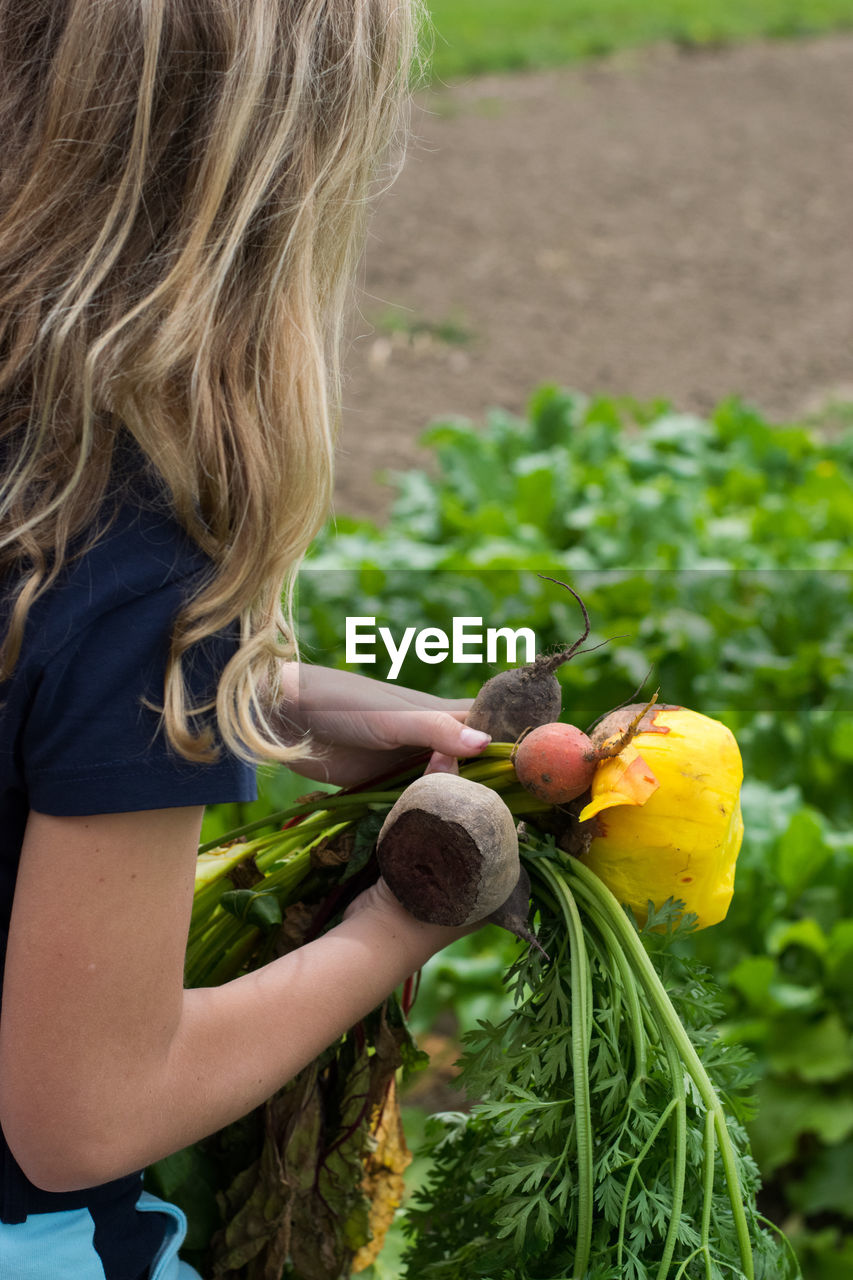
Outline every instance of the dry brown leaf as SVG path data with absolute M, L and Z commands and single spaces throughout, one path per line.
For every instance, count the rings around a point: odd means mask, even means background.
M 362 1188 L 371 1203 L 369 1222 L 371 1233 L 371 1240 L 354 1255 L 352 1269 L 355 1274 L 364 1270 L 373 1263 L 383 1247 L 387 1231 L 402 1200 L 404 1188 L 403 1173 L 413 1159 L 407 1146 L 399 1106 L 395 1081 L 392 1077 L 383 1103 L 374 1109 L 371 1127 L 372 1138 L 371 1149 L 365 1161 L 365 1175 Z
M 347 831 L 336 836 L 331 839 L 324 839 L 311 849 L 310 854 L 312 866 L 319 868 L 334 867 L 339 866 L 349 861 L 355 842 L 355 834 L 351 831 Z

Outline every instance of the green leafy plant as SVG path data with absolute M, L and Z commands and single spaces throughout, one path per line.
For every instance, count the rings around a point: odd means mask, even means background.
M 541 912 L 541 936 L 551 961 L 532 951 L 517 961 L 510 976 L 516 1007 L 498 1024 L 485 1023 L 467 1036 L 461 1079 L 477 1103 L 470 1112 L 436 1117 L 431 1178 L 408 1215 L 407 1230 L 412 1238 L 407 1275 L 442 1280 L 465 1276 L 538 1280 L 560 1276 L 641 1279 L 689 1274 L 781 1277 L 798 1271 L 784 1244 L 763 1230 L 752 1205 L 758 1179 L 741 1122 L 750 1112 L 742 1091 L 752 1083 L 751 1060 L 742 1051 L 718 1044 L 711 1022 L 718 1009 L 714 984 L 706 973 L 676 951 L 676 943 L 690 928 L 689 916 L 677 921 L 673 902 L 651 913 L 642 936 L 595 875 L 536 839 L 526 846 Z

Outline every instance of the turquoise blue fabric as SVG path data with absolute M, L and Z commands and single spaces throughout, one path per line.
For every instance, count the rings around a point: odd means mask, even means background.
M 24 1223 L 8 1224 L 0 1222 L 0 1280 L 105 1280 L 104 1267 L 94 1247 L 94 1220 L 87 1208 L 60 1212 L 31 1214 Z M 151 1266 L 150 1280 L 201 1280 L 198 1271 L 176 1256 L 186 1234 L 186 1217 L 180 1209 L 144 1191 L 136 1205 L 137 1211 L 162 1213 L 168 1220 L 164 1241 Z
M 184 1261 L 177 1257 L 178 1250 L 186 1235 L 187 1223 L 184 1213 L 176 1206 L 160 1199 L 144 1191 L 137 1204 L 137 1210 L 163 1213 L 168 1215 L 170 1222 L 162 1247 L 152 1265 L 150 1280 L 202 1280 L 198 1272 Z

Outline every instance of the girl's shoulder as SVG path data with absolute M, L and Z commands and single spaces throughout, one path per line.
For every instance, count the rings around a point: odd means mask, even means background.
M 179 758 L 165 737 L 159 711 L 175 619 L 212 564 L 183 529 L 160 490 L 141 472 L 103 507 L 96 539 L 83 540 L 48 590 L 36 600 L 27 619 L 20 656 L 7 682 L 0 686 L 0 796 L 6 786 L 26 794 L 30 806 L 48 814 L 76 814 L 253 799 L 254 769 L 226 752 L 206 765 Z M 198 708 L 204 728 L 224 668 L 239 646 L 239 630 L 230 626 L 192 645 L 186 656 L 184 684 L 190 707 Z
M 79 541 L 53 584 L 34 603 L 27 621 L 27 639 L 22 657 L 28 652 L 42 663 L 117 612 L 126 611 L 136 626 L 147 617 L 158 632 L 165 618 L 173 619 L 183 602 L 211 569 L 210 559 L 186 533 L 171 510 L 166 495 L 144 470 L 126 478 L 120 489 L 105 502 L 94 531 Z

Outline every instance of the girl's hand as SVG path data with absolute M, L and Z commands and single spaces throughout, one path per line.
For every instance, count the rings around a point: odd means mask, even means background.
M 451 926 L 430 924 L 417 920 L 399 901 L 392 892 L 384 878 L 380 876 L 376 882 L 363 891 L 349 904 L 343 915 L 345 922 L 367 912 L 384 932 L 406 931 L 429 939 L 433 950 L 437 951 L 457 940 L 479 929 L 485 921 L 479 921 L 466 925 Z
M 283 668 L 284 697 L 278 707 L 279 728 L 286 737 L 295 743 L 308 735 L 310 757 L 291 766 L 302 776 L 347 787 L 387 770 L 419 750 L 429 749 L 433 752 L 428 771 L 455 771 L 457 757 L 476 755 L 489 741 L 488 735 L 466 728 L 463 721 L 472 704 L 472 699 L 449 700 L 347 672 L 292 663 Z

